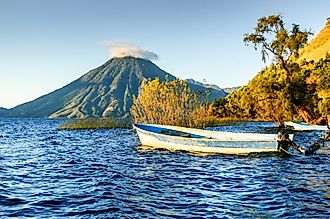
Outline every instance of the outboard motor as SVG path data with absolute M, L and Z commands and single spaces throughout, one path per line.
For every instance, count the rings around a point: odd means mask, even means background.
M 277 143 L 278 141 L 277 150 L 278 150 L 282 152 L 289 153 L 288 151 L 290 148 L 291 147 L 298 151 L 300 153 L 307 156 L 314 154 L 321 146 L 318 142 L 316 142 L 308 147 L 309 148 L 305 149 L 299 146 L 289 138 L 289 134 L 284 132 L 283 130 L 280 130 L 277 137 Z

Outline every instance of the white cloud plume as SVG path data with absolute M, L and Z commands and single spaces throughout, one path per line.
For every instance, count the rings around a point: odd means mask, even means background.
M 144 50 L 135 45 L 136 44 L 126 42 L 108 41 L 104 41 L 100 43 L 107 48 L 109 58 L 118 57 L 124 57 L 129 56 L 151 60 L 157 60 L 159 56 L 155 53 L 151 51 Z

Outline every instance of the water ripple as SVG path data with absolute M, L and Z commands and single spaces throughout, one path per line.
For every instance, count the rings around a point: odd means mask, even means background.
M 38 217 L 103 218 L 270 218 L 330 218 L 330 155 L 326 153 L 308 157 L 301 156 L 283 157 L 274 155 L 228 156 L 217 155 L 202 156 L 181 152 L 171 152 L 164 150 L 141 149 L 137 138 L 132 130 L 125 129 L 70 131 L 56 130 L 62 120 L 23 119 L 0 120 L 0 217 Z M 237 126 L 226 126 L 214 128 L 218 130 L 227 130 L 239 132 L 262 132 L 266 129 L 272 129 L 276 125 L 269 123 L 244 123 Z M 309 132 L 307 133 L 297 133 L 295 139 L 300 145 L 306 146 L 321 136 L 321 132 Z

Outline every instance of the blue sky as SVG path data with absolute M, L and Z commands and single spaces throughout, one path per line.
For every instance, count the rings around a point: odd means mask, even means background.
M 160 59 L 152 61 L 166 71 L 183 79 L 190 78 L 200 81 L 204 80 L 222 87 L 228 87 L 246 84 L 259 70 L 265 66 L 261 61 L 260 55 L 251 47 L 245 46 L 242 40 L 244 33 L 252 32 L 259 17 L 278 13 L 282 14 L 288 28 L 293 23 L 300 24 L 303 29 L 310 29 L 316 34 L 323 28 L 329 15 L 330 0 L 309 1 L 301 0 L 279 1 L 257 0 L 162 0 L 89 0 L 0 0 L 0 106 L 9 108 L 34 99 L 57 89 L 78 78 L 88 71 L 104 63 L 109 59 L 108 52 L 109 46 L 106 42 L 126 44 L 157 54 Z

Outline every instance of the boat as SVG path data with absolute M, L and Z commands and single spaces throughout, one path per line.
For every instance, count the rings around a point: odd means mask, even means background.
M 270 152 L 280 152 L 276 149 L 277 145 L 277 134 L 240 133 L 229 132 L 211 131 L 202 129 L 198 129 L 174 126 L 150 124 L 134 124 L 133 127 L 136 131 L 142 145 L 154 148 L 158 148 L 172 150 L 180 150 L 192 152 L 203 153 L 235 154 L 244 154 Z M 293 140 L 293 135 L 290 135 L 290 139 Z
M 284 125 L 288 127 L 292 127 L 294 129 L 292 130 L 303 131 L 312 131 L 314 130 L 325 131 L 329 130 L 327 126 L 325 125 L 312 125 L 307 123 L 299 122 L 295 122 L 292 121 L 288 122 L 284 122 Z

